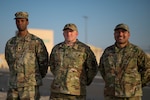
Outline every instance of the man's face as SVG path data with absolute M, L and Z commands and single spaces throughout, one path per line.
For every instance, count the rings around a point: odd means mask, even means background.
M 28 23 L 29 23 L 27 19 L 21 18 L 17 18 L 16 21 L 16 25 L 19 31 L 23 31 L 27 29 L 27 27 Z
M 77 38 L 78 34 L 78 32 L 76 31 L 74 31 L 70 29 L 67 29 L 63 31 L 63 34 L 66 42 L 75 42 Z
M 127 31 L 123 29 L 117 29 L 116 31 L 115 29 L 114 36 L 115 39 L 117 44 L 127 44 L 128 42 L 129 36 L 130 38 L 130 33 Z

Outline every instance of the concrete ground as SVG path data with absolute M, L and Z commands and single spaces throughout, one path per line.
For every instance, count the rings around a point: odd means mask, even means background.
M 94 80 L 91 85 L 87 87 L 87 100 L 104 100 L 103 93 L 104 83 L 100 76 L 96 76 Z M 48 73 L 44 79 L 43 80 L 43 86 L 40 87 L 41 99 L 39 100 L 49 100 L 50 89 L 50 85 L 52 81 L 53 77 L 52 77 L 51 73 Z M 8 88 L 7 85 L 9 76 L 8 71 L 0 70 L 0 100 L 5 100 L 6 98 L 6 93 Z M 144 89 L 143 87 L 143 91 L 144 97 L 143 95 L 143 100 L 149 100 L 150 96 L 150 87 L 145 87 Z

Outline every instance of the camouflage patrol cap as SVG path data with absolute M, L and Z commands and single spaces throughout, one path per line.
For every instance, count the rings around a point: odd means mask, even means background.
M 129 28 L 128 25 L 127 25 L 123 23 L 120 23 L 122 24 L 118 24 L 115 28 L 114 31 L 118 29 L 123 29 L 129 32 Z
M 78 31 L 78 30 L 76 25 L 72 23 L 69 23 L 65 25 L 63 29 L 63 31 L 67 29 L 70 29 L 74 31 Z
M 20 11 L 15 13 L 15 18 L 13 19 L 22 18 L 28 19 L 28 14 L 29 13 Z

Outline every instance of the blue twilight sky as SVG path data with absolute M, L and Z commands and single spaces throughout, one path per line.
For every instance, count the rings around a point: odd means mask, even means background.
M 64 41 L 63 35 L 62 34 L 62 30 L 65 24 L 70 23 L 74 23 L 78 26 L 79 34 L 78 39 L 83 42 L 85 43 L 86 42 L 91 45 L 104 49 L 108 46 L 114 43 L 113 30 L 116 25 L 120 23 L 125 23 L 129 25 L 131 34 L 130 41 L 131 42 L 137 45 L 146 51 L 150 51 L 150 0 L 0 0 L 0 53 L 4 53 L 4 48 L 7 40 L 13 36 L 14 36 L 15 32 L 17 29 L 15 24 L 14 15 L 17 11 L 25 11 L 29 13 L 29 23 L 28 28 L 33 28 L 53 30 L 54 32 L 54 44 Z M 87 18 L 83 17 L 87 15 Z

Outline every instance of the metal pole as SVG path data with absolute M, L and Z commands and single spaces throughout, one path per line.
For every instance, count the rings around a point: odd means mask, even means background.
M 83 16 L 85 23 L 85 41 L 86 45 L 88 42 L 88 37 L 87 34 L 88 36 L 87 29 L 87 23 L 88 17 L 87 16 Z

